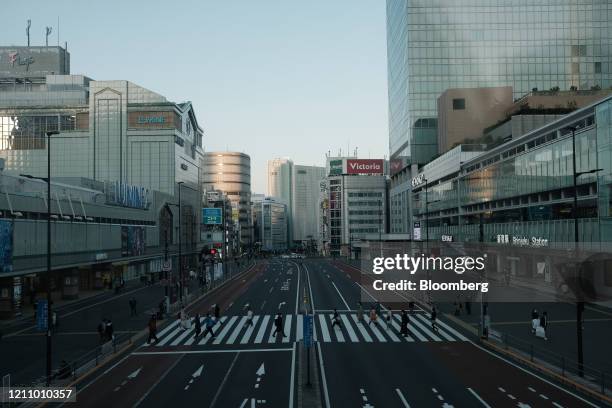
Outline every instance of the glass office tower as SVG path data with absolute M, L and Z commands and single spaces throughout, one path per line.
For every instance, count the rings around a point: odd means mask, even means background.
M 437 153 L 436 129 L 437 125 L 436 99 L 445 89 L 502 86 L 512 86 L 515 99 L 534 89 L 545 90 L 557 87 L 564 91 L 574 87 L 580 90 L 597 86 L 604 88 L 612 86 L 612 25 L 612 2 L 603 0 L 387 0 L 387 14 L 389 125 L 389 144 L 391 158 L 407 157 L 406 163 L 425 164 Z

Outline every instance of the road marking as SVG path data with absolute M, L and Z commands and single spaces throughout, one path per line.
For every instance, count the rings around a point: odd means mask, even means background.
M 162 355 L 185 354 L 204 354 L 227 353 L 232 353 L 267 352 L 273 352 L 292 351 L 292 348 L 284 347 L 286 348 L 269 348 L 259 349 L 255 348 L 245 349 L 215 349 L 193 350 L 160 351 L 140 352 L 134 352 L 129 355 Z
M 294 379 L 296 356 L 296 344 L 295 342 L 293 343 L 292 358 L 290 377 L 290 382 L 289 403 L 289 408 L 293 408 L 294 402 L 294 387 L 295 379 Z
M 184 356 L 180 356 L 154 383 L 147 391 L 133 406 L 134 407 L 138 407 L 148 396 L 165 378 L 172 369 L 181 361 Z
M 329 342 L 332 340 L 331 339 L 327 326 L 325 322 L 325 316 L 321 314 L 319 315 L 318 315 L 321 327 L 321 330 L 324 342 Z
M 376 322 L 372 324 L 372 322 L 369 317 L 370 316 L 365 315 L 365 321 L 368 325 L 369 329 L 373 332 L 380 342 L 384 342 L 388 341 L 386 339 L 379 330 Z
M 241 332 L 243 327 L 247 320 L 247 316 L 243 316 L 238 323 L 230 336 L 227 341 L 226 344 L 233 344 L 237 337 L 240 333 Z
M 254 316 L 252 322 L 254 323 L 248 327 L 243 337 L 240 342 L 240 344 L 247 344 L 251 336 L 254 331 L 257 324 L 259 320 L 259 316 Z
M 172 346 L 175 346 L 179 344 L 183 339 L 190 335 L 196 334 L 195 333 L 195 327 L 194 329 L 190 329 L 184 330 L 184 332 L 173 341 L 169 344 Z M 201 317 L 200 321 L 204 320 Z
M 413 319 L 413 324 L 419 328 L 419 329 L 425 333 L 435 341 L 438 342 L 442 340 L 435 334 L 430 330 L 419 322 L 418 319 Z
M 410 406 L 404 397 L 400 389 L 398 388 L 396 388 L 396 392 L 398 395 L 405 408 L 410 408 Z
M 300 287 L 300 283 L 301 271 L 299 265 L 300 264 L 295 264 L 298 272 L 297 284 L 296 291 L 295 311 L 295 314 L 298 315 L 299 299 Z
M 220 344 L 220 343 L 227 334 L 229 331 L 231 327 L 237 319 L 237 316 L 232 316 L 227 323 L 224 323 L 223 328 L 220 333 L 217 334 L 216 338 L 213 342 L 212 344 Z
M 241 352 L 237 352 L 235 357 L 234 358 L 219 387 L 212 401 L 211 400 L 210 408 L 214 407 L 220 395 L 223 388 L 226 383 L 233 368 Z
M 468 339 L 456 330 L 439 319 L 437 319 L 437 324 L 444 329 L 462 341 L 469 341 Z
M 198 343 L 198 345 L 204 345 L 208 340 L 212 338 L 213 337 L 209 334 L 206 335 L 206 336 L 201 339 Z M 220 325 L 226 321 L 227 317 L 228 316 L 224 316 L 219 319 L 219 325 Z M 213 332 L 214 330 L 215 325 L 216 327 L 216 323 L 213 327 Z M 190 341 L 186 342 L 189 343 L 189 342 Z
M 346 308 L 346 309 L 350 309 L 349 305 L 348 304 L 340 292 L 338 288 L 333 281 L 331 282 L 336 291 L 343 302 Z
M 490 405 L 487 404 L 473 389 L 468 387 L 467 389 L 482 405 L 486 408 L 491 408 Z
M 313 315 L 316 314 L 315 307 L 315 305 L 313 295 L 308 269 L 306 265 L 303 265 L 306 272 L 310 296 L 310 304 L 312 309 L 312 313 Z M 315 339 L 316 341 L 316 336 Z
M 401 335 L 401 329 L 400 325 L 396 319 L 395 320 L 395 316 L 393 316 L 392 323 L 393 327 L 400 333 L 400 338 L 402 338 L 409 342 L 414 342 L 414 340 L 410 335 L 406 334 L 406 336 Z M 401 315 L 399 318 L 401 322 Z M 408 325 L 409 327 L 410 323 L 408 323 Z
M 201 365 L 192 375 L 192 377 L 184 388 L 185 391 L 189 389 L 189 388 L 193 383 L 195 379 L 201 376 L 203 369 L 203 365 Z
M 304 315 L 301 314 L 297 315 L 296 334 L 296 341 L 300 342 L 303 338 L 303 316 Z
M 154 344 L 158 347 L 160 347 L 169 342 L 176 334 L 182 330 L 183 330 L 182 327 L 178 326 L 180 327 L 176 327 L 169 335 L 165 337 L 160 341 Z
M 342 329 L 341 325 L 333 326 L 334 319 L 333 315 L 330 314 L 329 316 L 330 320 L 332 323 L 332 330 L 336 336 L 338 342 L 346 342 L 342 333 Z
M 552 402 L 552 405 L 558 408 L 564 408 L 563 406 L 555 402 Z
M 254 343 L 257 344 L 261 343 L 266 330 L 266 327 L 270 319 L 270 315 L 265 315 L 262 321 L 262 323 L 256 336 Z
M 349 320 L 345 314 L 343 314 L 340 316 L 343 323 L 352 342 L 358 342 L 359 340 L 355 332 L 350 324 Z
M 372 342 L 372 339 L 365 329 L 364 324 L 359 322 L 357 319 L 357 316 L 352 314 L 351 316 L 362 336 L 366 342 Z
M 325 404 L 326 408 L 331 408 L 328 389 L 326 379 L 325 369 L 324 366 L 322 353 L 320 345 L 317 347 L 319 359 L 319 362 L 321 370 L 321 376 L 324 394 Z

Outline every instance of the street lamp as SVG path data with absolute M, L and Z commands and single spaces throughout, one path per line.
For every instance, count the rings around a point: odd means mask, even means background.
M 51 131 L 46 132 L 47 140 L 47 225 L 47 254 L 46 258 L 47 268 L 47 277 L 46 281 L 47 291 L 47 324 L 46 347 L 46 385 L 49 386 L 51 380 L 52 362 L 52 343 L 51 332 L 52 312 L 51 301 L 52 303 L 51 288 L 51 145 L 50 143 L 52 135 L 58 135 L 59 131 Z
M 574 196 L 573 199 L 573 207 L 575 250 L 575 259 L 577 259 L 579 238 L 578 217 L 578 196 L 577 180 L 581 175 L 596 173 L 604 169 L 597 169 L 581 172 L 576 172 L 576 154 L 575 133 L 578 128 L 571 126 L 566 128 L 571 131 L 572 145 L 573 179 Z M 576 310 L 577 342 L 578 364 L 579 377 L 584 377 L 584 365 L 583 342 L 582 323 L 584 308 L 584 300 L 582 300 L 582 295 L 580 294 L 581 299 L 576 301 Z M 577 273 L 578 265 L 576 262 L 575 274 Z

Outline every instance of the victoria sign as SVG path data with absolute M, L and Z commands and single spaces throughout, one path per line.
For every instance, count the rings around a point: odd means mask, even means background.
M 347 174 L 378 174 L 382 175 L 384 172 L 384 167 L 383 160 L 379 159 L 347 159 Z

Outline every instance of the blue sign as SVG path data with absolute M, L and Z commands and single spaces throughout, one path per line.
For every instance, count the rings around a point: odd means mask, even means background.
M 115 205 L 126 207 L 142 209 L 148 209 L 150 202 L 150 194 L 149 190 L 143 187 L 129 185 L 115 181 L 106 185 L 106 204 Z
M 206 225 L 221 225 L 223 220 L 222 212 L 222 208 L 202 208 L 202 223 Z
M 164 124 L 165 122 L 165 117 L 163 116 L 138 116 L 138 123 L 141 124 Z
M 304 347 L 312 347 L 313 343 L 313 316 L 310 314 L 308 314 L 304 316 L 303 323 L 303 333 Z
M 8 273 L 12 272 L 13 268 L 13 222 L 9 220 L 0 220 L 0 273 Z
M 39 331 L 46 331 L 48 326 L 48 309 L 47 300 L 38 300 L 37 304 L 36 319 L 36 326 Z

